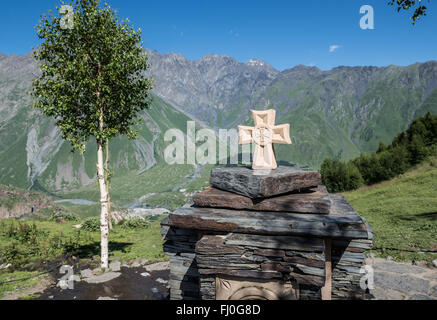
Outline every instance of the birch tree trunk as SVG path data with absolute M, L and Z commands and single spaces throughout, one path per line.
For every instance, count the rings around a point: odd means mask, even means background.
M 108 201 L 108 220 L 109 230 L 112 230 L 113 228 L 112 224 L 111 209 L 111 200 L 109 190 L 110 181 L 109 176 L 109 142 L 110 141 L 106 140 L 106 146 L 105 144 L 106 149 L 105 160 L 105 170 L 106 178 L 105 176 L 106 181 L 106 185 Z
M 101 205 L 101 267 L 107 270 L 109 266 L 108 261 L 108 238 L 109 234 L 108 221 L 108 193 L 106 185 L 104 168 L 103 151 L 103 143 L 101 139 L 98 143 L 98 162 L 97 166 L 98 174 L 98 178 L 100 190 L 101 200 L 100 199 Z
M 104 160 L 103 149 L 104 141 L 101 137 L 97 140 L 98 150 L 97 158 L 98 162 L 97 165 L 98 177 L 101 199 L 100 198 L 101 206 L 101 215 L 100 219 L 101 225 L 101 268 L 106 270 L 109 268 L 109 264 L 108 259 L 109 259 L 108 240 L 109 235 L 108 220 L 108 189 L 106 185 L 106 178 L 104 166 Z M 100 102 L 99 128 L 102 133 L 104 129 L 104 106 L 102 102 Z M 101 74 L 102 67 L 100 61 L 98 64 L 98 79 L 100 79 L 102 75 Z M 101 90 L 99 87 L 96 93 L 98 99 L 100 100 L 101 94 Z

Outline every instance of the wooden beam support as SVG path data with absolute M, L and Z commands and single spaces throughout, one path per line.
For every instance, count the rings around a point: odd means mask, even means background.
M 325 242 L 325 286 L 321 289 L 322 295 L 322 300 L 331 300 L 332 298 L 332 240 L 326 237 Z

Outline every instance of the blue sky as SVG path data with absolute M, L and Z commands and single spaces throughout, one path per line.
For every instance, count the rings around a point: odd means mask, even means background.
M 432 0 L 428 5 L 430 11 L 427 17 L 421 19 L 416 26 L 412 26 L 408 13 L 396 13 L 395 8 L 387 5 L 388 0 L 312 0 L 306 1 L 288 0 L 219 0 L 189 0 L 183 1 L 165 0 L 151 1 L 129 0 L 107 0 L 111 6 L 118 9 L 120 17 L 129 18 L 134 26 L 143 30 L 144 47 L 164 53 L 173 52 L 182 54 L 190 59 L 198 59 L 209 53 L 225 54 L 243 62 L 256 58 L 263 59 L 281 71 L 299 64 L 314 65 L 325 70 L 341 65 L 404 65 L 431 60 L 437 60 L 437 9 L 436 0 Z M 0 13 L 0 53 L 23 55 L 39 44 L 34 28 L 41 14 L 55 8 L 59 0 L 16 0 L 2 2 Z M 362 30 L 359 25 L 361 17 L 359 10 L 362 5 L 372 5 L 375 13 L 375 30 Z M 330 46 L 339 46 L 331 53 Z

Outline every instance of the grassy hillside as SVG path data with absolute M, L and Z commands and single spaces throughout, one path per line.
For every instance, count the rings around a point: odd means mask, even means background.
M 437 258 L 437 158 L 434 157 L 395 179 L 371 186 L 364 187 L 358 190 L 344 194 L 353 207 L 369 222 L 375 232 L 374 251 L 382 257 L 391 256 L 396 260 L 405 261 L 411 260 L 422 261 L 431 261 Z M 435 251 L 432 254 L 426 251 Z

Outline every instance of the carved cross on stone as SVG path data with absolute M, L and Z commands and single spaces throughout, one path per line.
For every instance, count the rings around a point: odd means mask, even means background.
M 238 126 L 239 130 L 239 145 L 255 143 L 255 150 L 253 156 L 253 163 L 252 168 L 255 170 L 271 170 L 277 168 L 273 146 L 273 143 L 282 144 L 292 144 L 290 137 L 290 125 L 287 124 L 275 126 L 276 111 L 272 109 L 264 111 L 256 111 L 252 110 L 255 126 L 256 127 Z

